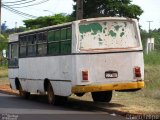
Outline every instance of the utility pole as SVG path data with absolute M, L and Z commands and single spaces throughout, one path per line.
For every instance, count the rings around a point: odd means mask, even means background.
M 83 0 L 77 0 L 76 4 L 77 4 L 76 16 L 76 20 L 84 19 L 83 18 Z
M 149 24 L 149 37 L 146 42 L 146 52 L 147 54 L 153 50 L 154 50 L 154 38 L 152 38 L 151 33 L 151 28 L 150 30 L 151 22 L 154 22 L 152 21 L 147 21 Z
M 151 22 L 154 22 L 152 21 L 147 21 L 149 24 L 149 36 L 151 39 L 151 33 L 150 26 Z
M 2 0 L 0 0 L 0 35 L 1 33 L 1 12 L 2 4 Z

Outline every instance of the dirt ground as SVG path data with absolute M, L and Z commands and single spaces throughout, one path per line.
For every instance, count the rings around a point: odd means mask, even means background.
M 11 89 L 9 84 L 3 84 L 5 85 L 0 85 L 0 92 L 7 93 L 7 94 L 11 94 L 18 95 L 20 93 L 18 91 L 14 90 Z
M 160 117 L 160 99 L 156 99 L 145 97 L 143 94 L 143 90 L 141 90 L 141 91 L 129 93 L 123 92 L 114 92 L 113 94 L 112 101 L 109 103 L 94 103 L 98 106 L 105 109 L 118 111 L 127 113 L 132 114 L 155 115 L 159 115 Z M 18 95 L 18 91 L 13 90 L 11 89 L 8 81 L 6 77 L 5 79 L 0 79 L 0 92 L 5 92 L 3 93 Z M 71 98 L 72 98 L 84 101 L 92 101 L 91 97 L 92 98 L 90 93 L 88 93 L 83 96 L 84 97 L 77 97 L 76 95 L 72 95 Z

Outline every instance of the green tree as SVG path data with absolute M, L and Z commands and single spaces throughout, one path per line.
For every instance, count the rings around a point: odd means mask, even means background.
M 151 37 L 152 38 L 154 38 L 155 42 L 155 50 L 160 51 L 160 28 L 158 29 L 151 30 L 150 34 L 145 30 L 141 29 L 140 31 L 141 33 L 141 37 L 144 49 L 146 47 L 146 43 L 147 39 Z
M 7 49 L 8 43 L 7 45 L 8 42 L 6 41 L 8 41 L 6 37 L 4 35 L 0 34 L 0 66 L 3 65 L 7 65 L 6 62 L 7 64 L 7 59 L 4 58 L 2 53 L 3 53 L 4 48 L 6 51 Z
M 4 35 L 0 34 L 0 53 L 1 53 L 3 49 L 7 49 L 7 39 Z
M 82 17 L 86 18 L 97 17 L 101 17 L 108 16 L 106 17 L 112 16 L 110 17 L 116 16 L 123 17 L 127 17 L 139 19 L 139 17 L 143 12 L 143 10 L 138 6 L 130 3 L 133 1 L 129 0 L 84 0 L 84 7 L 83 5 L 84 11 L 84 16 Z M 74 11 L 73 11 L 72 15 L 75 19 L 76 15 L 76 7 L 78 6 L 74 5 L 73 7 Z M 76 0 L 72 0 L 75 2 L 76 2 Z
M 159 32 L 160 29 L 155 29 L 151 31 L 151 37 L 155 39 L 155 49 L 159 51 L 160 51 L 160 30 Z
M 62 14 L 54 14 L 56 15 L 52 16 L 39 17 L 36 19 L 31 19 L 22 21 L 25 23 L 26 27 L 30 29 L 34 29 L 44 27 L 58 24 L 62 24 L 63 23 L 72 21 L 72 19 L 70 15 Z
M 149 37 L 149 34 L 146 30 L 140 29 L 140 33 L 143 47 L 144 49 L 146 46 L 146 41 Z
M 21 26 L 17 27 L 19 28 L 11 28 L 6 30 L 3 34 L 3 35 L 8 36 L 11 34 L 22 32 L 29 30 L 25 27 Z

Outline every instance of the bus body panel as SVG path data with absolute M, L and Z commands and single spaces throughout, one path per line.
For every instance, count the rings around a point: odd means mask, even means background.
M 143 52 L 141 51 L 137 52 L 130 52 L 114 53 L 96 54 L 78 55 L 76 57 L 76 62 L 78 63 L 76 67 L 77 68 L 76 73 L 77 71 L 77 76 L 76 85 L 84 85 L 99 84 L 103 84 L 120 83 L 124 83 L 137 81 L 137 80 L 134 75 L 134 68 L 138 66 L 139 67 L 141 68 L 141 80 L 144 80 L 144 65 L 142 61 L 143 61 Z M 118 77 L 116 78 L 105 78 L 105 72 L 107 72 L 108 71 L 114 71 L 118 72 Z M 88 81 L 84 81 L 82 78 L 82 71 L 88 71 Z
M 53 80 L 71 80 L 71 70 L 72 56 L 68 55 L 69 56 L 57 56 L 45 57 L 27 58 L 21 58 L 19 61 L 19 78 L 26 78 L 39 79 L 43 79 L 45 78 Z
M 23 58 L 19 59 L 19 69 L 13 69 L 9 69 L 9 78 L 17 78 L 19 79 L 24 90 L 33 93 L 44 92 L 44 80 L 46 79 L 50 80 L 54 90 L 55 94 L 58 95 L 67 96 L 71 94 L 71 89 L 72 71 L 72 62 L 73 57 L 69 55 L 67 56 L 42 57 L 34 58 Z M 11 82 L 12 86 L 15 86 L 15 83 Z M 9 81 L 13 81 L 15 79 L 13 79 Z M 12 88 L 16 89 L 15 87 Z

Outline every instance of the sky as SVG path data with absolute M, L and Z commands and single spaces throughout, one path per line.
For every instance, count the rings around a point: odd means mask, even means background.
M 17 10 L 39 17 L 40 16 L 44 16 L 51 15 L 59 13 L 68 13 L 68 14 L 72 13 L 73 9 L 73 4 L 76 4 L 72 1 L 74 0 L 49 0 L 49 1 L 40 5 L 30 7 L 22 8 L 17 8 Z M 133 1 L 132 3 L 140 6 L 144 12 L 140 17 L 140 18 L 139 22 L 142 27 L 142 29 L 148 30 L 149 28 L 149 23 L 146 21 L 154 21 L 152 22 L 151 23 L 151 29 L 160 28 L 160 14 L 157 13 L 160 12 L 160 6 L 159 8 L 160 2 L 160 0 L 131 0 Z M 27 19 L 25 18 L 20 16 L 12 13 L 9 11 L 3 8 L 2 9 L 2 24 L 5 20 L 8 27 L 8 28 L 12 28 L 24 25 L 23 20 Z M 2 2 L 8 2 L 19 1 L 21 0 L 2 0 Z M 36 0 L 39 1 L 43 1 L 41 0 Z

